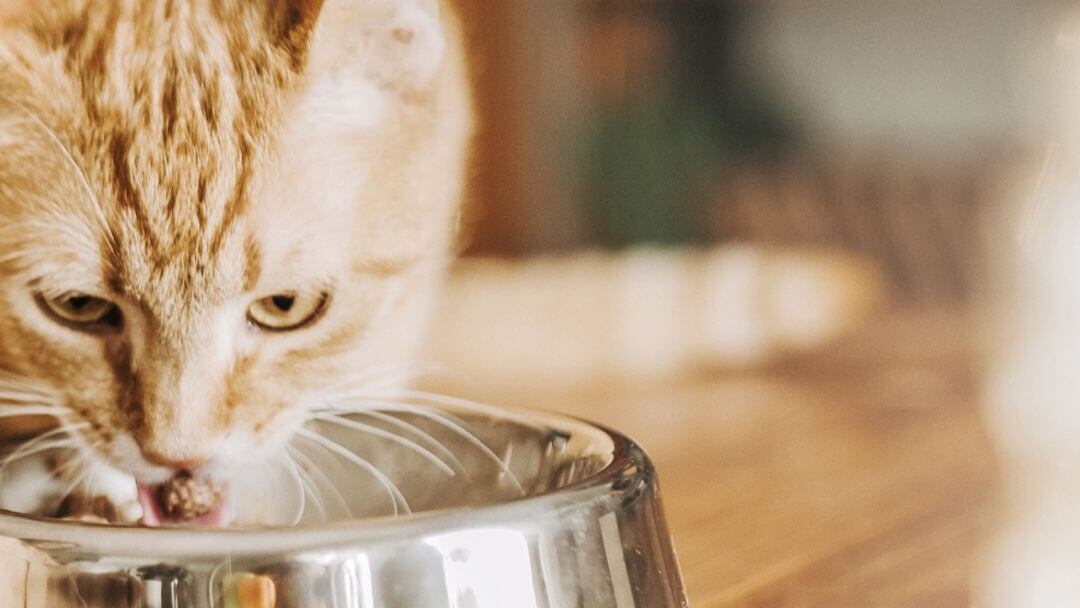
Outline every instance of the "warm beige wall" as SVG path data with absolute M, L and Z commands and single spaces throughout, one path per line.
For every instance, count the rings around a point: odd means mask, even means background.
M 578 241 L 582 225 L 573 197 L 572 168 L 564 165 L 558 140 L 571 123 L 576 100 L 577 41 L 576 2 L 569 0 L 455 0 L 467 25 L 472 52 L 480 127 L 474 162 L 472 204 L 466 217 L 467 243 L 471 252 L 523 253 L 561 248 Z

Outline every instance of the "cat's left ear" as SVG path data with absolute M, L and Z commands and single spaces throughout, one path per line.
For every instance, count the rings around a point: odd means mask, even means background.
M 276 7 L 277 11 L 272 12 L 271 27 L 280 33 L 281 39 L 298 60 L 306 56 L 309 50 L 314 29 L 320 13 L 324 4 L 324 0 L 282 0 Z
M 319 13 L 311 35 L 308 62 L 309 71 L 336 79 L 364 78 L 385 89 L 404 93 L 422 91 L 431 85 L 442 64 L 446 41 L 440 14 L 439 0 L 291 0 L 308 15 Z

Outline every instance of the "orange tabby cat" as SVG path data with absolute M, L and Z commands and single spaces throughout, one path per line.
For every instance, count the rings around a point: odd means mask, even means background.
M 99 485 L 86 491 L 106 493 L 130 520 L 157 506 L 154 489 L 182 469 L 227 485 L 269 461 L 309 409 L 355 387 L 357 371 L 411 357 L 450 245 L 471 122 L 462 52 L 454 20 L 436 0 L 0 0 L 0 370 L 1 414 L 25 424 L 27 414 L 57 417 L 66 425 L 39 440 L 37 447 L 71 448 L 78 464 L 48 478 L 54 483 Z M 46 509 L 50 488 L 34 470 L 3 485 L 0 506 L 33 511 Z M 202 522 L 271 521 L 274 515 L 233 509 Z
M 0 461 L 0 508 L 43 514 L 79 511 L 63 497 L 114 507 L 109 520 L 158 524 L 290 523 L 304 518 L 304 495 L 323 472 L 305 460 L 304 446 L 342 455 L 343 448 L 301 424 L 403 380 L 423 336 L 453 237 L 471 125 L 470 99 L 458 26 L 446 7 L 433 0 L 0 0 L 0 436 L 37 435 Z M 664 374 L 695 365 L 749 364 L 790 348 L 819 342 L 862 314 L 878 282 L 860 265 L 831 256 L 811 260 L 736 248 L 711 252 L 652 252 L 541 261 L 511 269 L 481 263 L 454 278 L 433 344 L 453 365 L 548 380 L 558 375 Z M 283 485 L 300 492 L 297 501 L 265 499 Z M 180 490 L 218 501 L 195 505 L 177 497 Z M 170 516 L 173 503 L 187 516 Z

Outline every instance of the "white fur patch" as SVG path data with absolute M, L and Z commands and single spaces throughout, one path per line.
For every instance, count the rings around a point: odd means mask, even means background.
M 4 473 L 3 481 L 0 485 L 0 507 L 10 511 L 22 513 L 36 513 L 44 509 L 54 497 L 62 493 L 66 484 L 54 476 L 45 456 L 37 456 L 15 460 L 9 464 Z
M 385 93 L 369 81 L 351 79 L 340 73 L 333 73 L 321 79 L 309 89 L 299 107 L 299 116 L 303 118 L 311 117 L 313 121 L 362 129 L 374 127 L 381 123 L 387 112 L 388 105 Z
M 83 492 L 91 496 L 102 496 L 107 498 L 111 504 L 115 506 L 122 521 L 130 523 L 138 521 L 142 516 L 142 508 L 138 501 L 138 492 L 135 480 L 132 476 L 122 472 L 102 462 L 92 464 Z

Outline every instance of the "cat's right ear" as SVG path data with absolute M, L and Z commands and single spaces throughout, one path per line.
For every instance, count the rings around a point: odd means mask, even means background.
M 305 58 L 310 49 L 313 33 L 324 4 L 324 0 L 284 0 L 279 21 L 276 25 L 280 32 L 284 43 L 288 46 L 297 58 Z M 0 0 L 1 4 L 6 0 Z
M 439 0 L 292 0 L 301 15 L 319 14 L 311 34 L 307 68 L 321 76 L 337 80 L 364 79 L 387 91 L 397 93 L 423 92 L 432 84 L 442 65 L 446 41 L 441 17 Z

